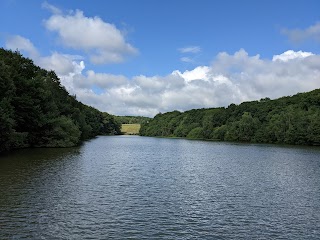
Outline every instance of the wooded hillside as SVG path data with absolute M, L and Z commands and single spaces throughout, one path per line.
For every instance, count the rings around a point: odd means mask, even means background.
M 152 118 L 140 116 L 115 116 L 115 120 L 117 121 L 121 124 L 142 124 L 147 122 Z
M 142 124 L 140 135 L 147 136 L 182 137 L 197 139 L 206 139 L 232 141 L 266 143 L 277 143 L 307 145 L 320 145 L 320 89 L 306 93 L 302 93 L 288 97 L 284 97 L 274 100 L 266 98 L 259 101 L 245 102 L 239 105 L 232 104 L 226 108 L 196 109 L 184 112 L 175 111 L 157 115 L 148 123 Z
M 25 58 L 18 52 L 9 51 L 1 48 L 0 51 L 0 152 L 14 148 L 29 147 L 67 147 L 76 145 L 82 140 L 90 138 L 99 134 L 120 134 L 120 125 L 115 121 L 113 116 L 106 113 L 103 113 L 92 107 L 87 106 L 76 100 L 76 96 L 71 96 L 60 83 L 59 79 L 53 71 L 47 71 L 33 64 L 32 60 Z

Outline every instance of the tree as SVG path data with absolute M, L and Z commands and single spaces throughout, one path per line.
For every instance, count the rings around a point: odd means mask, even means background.
M 226 140 L 235 141 L 239 141 L 250 142 L 254 137 L 255 133 L 259 126 L 259 120 L 252 117 L 251 113 L 245 112 L 244 112 L 240 120 L 234 122 L 229 126 L 227 131 L 225 137 Z
M 120 124 L 114 121 L 113 117 L 105 118 L 101 112 L 94 108 L 85 105 L 78 101 L 75 96 L 70 95 L 60 83 L 59 79 L 53 71 L 47 71 L 33 64 L 31 60 L 23 57 L 19 52 L 14 52 L 2 49 L 0 49 L 0 152 L 16 148 L 32 146 L 37 147 L 53 146 L 58 147 L 74 146 L 82 140 L 101 134 L 108 132 L 115 134 L 119 134 Z
M 187 138 L 194 139 L 204 139 L 203 130 L 203 128 L 201 127 L 197 127 L 193 129 L 188 133 Z
M 15 90 L 13 82 L 9 75 L 9 67 L 2 61 L 0 61 L 0 152 L 10 149 L 12 142 L 13 129 L 15 123 L 13 117 L 14 111 L 13 107 L 11 103 L 13 94 Z
M 308 128 L 307 126 L 307 138 L 308 144 L 313 145 L 320 145 L 320 112 L 318 111 L 308 116 L 310 121 Z
M 293 96 L 272 100 L 268 98 L 264 98 L 259 101 L 245 102 L 238 105 L 230 104 L 228 108 L 194 109 L 181 113 L 176 111 L 157 115 L 147 123 L 142 126 L 140 133 L 147 136 L 170 136 L 199 138 L 221 140 L 270 143 L 304 144 L 313 145 L 320 145 L 320 89 L 315 90 L 307 93 L 300 93 Z
M 215 128 L 213 132 L 212 139 L 216 140 L 220 140 L 221 141 L 225 140 L 225 136 L 228 130 L 228 129 L 227 125 L 221 125 L 223 126 L 217 127 Z
M 65 116 L 61 116 L 51 121 L 51 125 L 52 127 L 46 134 L 47 141 L 44 145 L 44 146 L 49 147 L 70 147 L 74 146 L 78 144 L 80 140 L 81 132 L 79 129 L 71 119 Z

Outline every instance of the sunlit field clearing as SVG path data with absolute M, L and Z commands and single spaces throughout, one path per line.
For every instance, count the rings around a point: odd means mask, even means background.
M 140 124 L 122 124 L 121 131 L 124 134 L 130 135 L 134 135 L 139 134 L 140 126 L 141 128 Z

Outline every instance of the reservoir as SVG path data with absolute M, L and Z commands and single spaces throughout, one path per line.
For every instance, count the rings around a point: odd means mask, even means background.
M 130 136 L 100 136 L 74 148 L 50 149 L 21 149 L 0 157 L 0 239 L 320 239 L 320 148 L 287 146 L 230 143 Z

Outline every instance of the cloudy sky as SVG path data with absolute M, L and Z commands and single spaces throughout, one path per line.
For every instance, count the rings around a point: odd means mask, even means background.
M 84 103 L 115 115 L 134 115 L 153 116 L 158 113 L 176 110 L 184 111 L 195 108 L 227 106 L 232 103 L 236 103 L 268 97 L 275 98 L 320 88 L 320 1 L 270 0 L 266 1 L 244 0 L 187 0 L 109 0 L 75 1 L 51 0 L 45 1 L 1 0 L 0 5 L 0 47 L 8 49 L 19 50 L 23 55 L 32 59 L 38 65 L 49 70 L 55 70 L 66 89 Z

